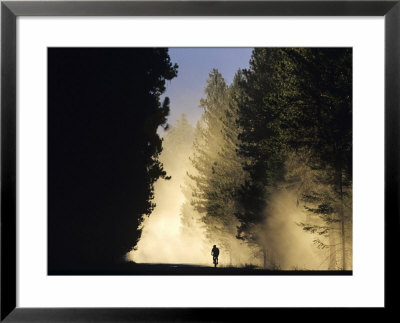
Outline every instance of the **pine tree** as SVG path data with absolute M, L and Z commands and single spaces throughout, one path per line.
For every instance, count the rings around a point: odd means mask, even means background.
M 298 127 L 296 137 L 301 139 L 294 146 L 299 147 L 309 147 L 311 152 L 310 167 L 324 172 L 318 180 L 325 183 L 330 187 L 330 194 L 323 194 L 313 191 L 304 193 L 304 201 L 314 203 L 315 207 L 306 210 L 321 217 L 330 226 L 331 236 L 338 230 L 341 241 L 339 250 L 341 251 L 342 269 L 351 268 L 345 261 L 349 256 L 347 251 L 352 245 L 346 242 L 347 237 L 351 239 L 351 232 L 347 234 L 347 228 L 351 231 L 352 159 L 352 49 L 336 48 L 332 49 L 294 49 L 288 50 L 288 54 L 296 64 L 295 75 L 298 81 L 299 91 L 295 98 L 298 109 L 297 120 L 307 120 L 306 126 Z M 337 245 L 335 239 L 331 240 L 330 245 Z
M 222 245 L 222 249 L 228 252 L 232 262 L 239 243 L 236 238 L 236 230 L 238 223 L 235 214 L 237 207 L 237 200 L 236 196 L 237 188 L 243 180 L 244 176 L 240 158 L 236 153 L 238 145 L 238 129 L 235 123 L 237 108 L 234 104 L 230 104 L 231 98 L 238 94 L 237 80 L 229 89 L 220 73 L 214 69 L 209 75 L 205 91 L 206 97 L 202 99 L 200 105 L 204 110 L 202 117 L 197 127 L 192 159 L 194 170 L 189 176 L 192 181 L 192 203 L 196 211 L 202 214 L 202 220 L 205 225 L 207 237 L 210 241 Z
M 177 76 L 177 65 L 171 63 L 167 48 L 51 48 L 49 52 L 48 68 L 49 72 L 49 239 L 49 271 L 66 270 L 80 270 L 97 271 L 101 268 L 111 268 L 117 262 L 123 261 L 124 254 L 135 245 L 140 236 L 140 224 L 143 214 L 150 214 L 154 207 L 153 198 L 154 184 L 156 180 L 167 176 L 158 158 L 162 149 L 162 143 L 157 133 L 158 126 L 165 127 L 169 108 L 169 99 L 161 99 L 167 81 Z
M 249 69 L 243 71 L 244 78 L 240 83 L 243 94 L 238 100 L 239 114 L 238 123 L 242 130 L 240 137 L 241 142 L 240 153 L 246 160 L 244 167 L 250 177 L 240 189 L 242 211 L 236 214 L 241 224 L 238 231 L 238 237 L 261 245 L 265 253 L 261 234 L 263 225 L 268 215 L 266 211 L 271 192 L 276 191 L 278 184 L 287 180 L 285 163 L 291 153 L 307 152 L 306 166 L 318 172 L 314 174 L 314 189 L 317 183 L 322 184 L 329 188 L 324 194 L 302 188 L 301 198 L 303 202 L 313 204 L 306 209 L 310 214 L 319 215 L 325 224 L 320 234 L 327 234 L 336 230 L 337 223 L 341 223 L 342 253 L 342 268 L 346 269 L 346 225 L 351 219 L 351 183 L 352 165 L 351 68 L 351 49 L 312 49 L 258 48 L 253 51 Z M 306 231 L 318 231 L 317 225 L 303 225 Z
M 237 237 L 262 248 L 265 267 L 267 257 L 262 235 L 263 229 L 267 215 L 266 211 L 269 195 L 283 175 L 283 169 L 285 149 L 285 141 L 282 134 L 283 106 L 286 99 L 286 91 L 290 90 L 291 83 L 289 77 L 283 72 L 290 67 L 285 58 L 285 51 L 275 48 L 258 48 L 253 50 L 249 69 L 243 71 L 243 77 L 240 83 L 244 95 L 237 98 L 238 110 L 238 124 L 243 131 L 238 135 L 241 142 L 239 153 L 245 160 L 244 169 L 249 173 L 249 177 L 239 191 L 241 209 L 236 215 L 240 223 Z

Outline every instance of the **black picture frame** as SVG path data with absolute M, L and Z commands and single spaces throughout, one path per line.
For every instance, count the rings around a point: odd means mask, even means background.
M 17 291 L 16 280 L 16 161 L 16 43 L 17 39 L 16 20 L 18 16 L 384 16 L 385 22 L 385 309 L 395 308 L 395 296 L 391 296 L 390 291 L 396 289 L 399 281 L 395 263 L 398 254 L 399 220 L 399 150 L 400 66 L 400 1 L 318 1 L 65 1 L 1 1 L 1 243 L 1 282 L 0 320 L 6 322 L 88 322 L 96 321 L 105 322 L 152 321 L 238 321 L 243 316 L 256 318 L 263 314 L 266 309 L 222 308 L 83 308 L 16 308 Z M 282 313 L 282 309 L 273 309 Z

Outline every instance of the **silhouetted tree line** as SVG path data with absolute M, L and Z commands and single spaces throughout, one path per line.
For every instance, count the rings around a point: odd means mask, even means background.
M 202 213 L 209 237 L 223 245 L 226 250 L 233 250 L 238 239 L 262 251 L 265 265 L 268 247 L 263 240 L 264 228 L 268 215 L 268 203 L 272 193 L 284 186 L 296 190 L 298 197 L 297 204 L 305 209 L 309 216 L 310 222 L 298 224 L 305 230 L 329 239 L 328 244 L 322 239 L 315 239 L 314 243 L 320 248 L 330 248 L 331 257 L 329 269 L 349 269 L 352 265 L 345 262 L 351 255 L 351 241 L 352 145 L 352 50 L 344 48 L 255 48 L 252 54 L 249 69 L 239 70 L 231 86 L 227 86 L 218 70 L 211 71 L 205 90 L 206 98 L 200 103 L 205 112 L 198 125 L 192 161 L 196 171 L 188 175 L 194 183 L 192 202 L 198 212 Z
M 95 271 L 99 269 L 108 268 L 123 260 L 124 255 L 135 245 L 140 236 L 140 225 L 143 215 L 150 214 L 153 209 L 153 185 L 158 178 L 168 178 L 158 157 L 162 149 L 162 141 L 156 132 L 158 127 L 165 127 L 169 110 L 169 99 L 161 100 L 161 96 L 165 89 L 165 82 L 177 76 L 177 65 L 172 64 L 166 48 L 49 48 L 48 54 L 48 267 L 50 273 L 80 270 Z

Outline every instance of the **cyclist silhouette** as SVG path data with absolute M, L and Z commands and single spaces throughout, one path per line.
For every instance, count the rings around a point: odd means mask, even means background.
M 211 251 L 211 255 L 213 256 L 213 261 L 214 267 L 216 267 L 218 263 L 219 249 L 215 246 L 217 245 L 214 245 Z

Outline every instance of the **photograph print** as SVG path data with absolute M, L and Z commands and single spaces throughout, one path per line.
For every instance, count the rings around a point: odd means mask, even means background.
M 48 49 L 48 275 L 352 275 L 352 236 L 352 48 L 229 48 L 225 47 L 167 48 L 53 48 Z

